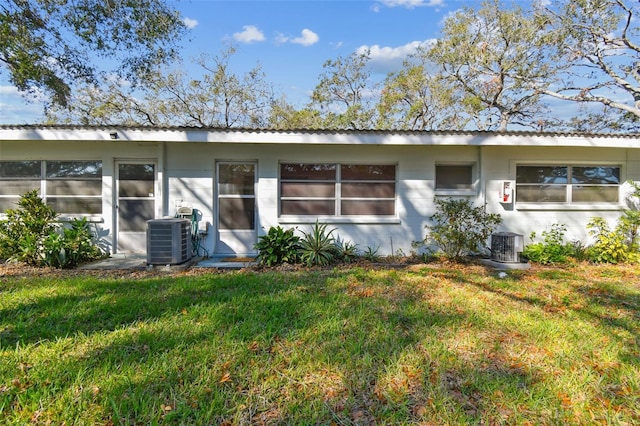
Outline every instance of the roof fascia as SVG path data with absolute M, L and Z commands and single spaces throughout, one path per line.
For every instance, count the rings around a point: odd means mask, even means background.
M 519 133 L 463 132 L 349 132 L 307 131 L 309 132 L 256 130 L 167 128 L 168 129 L 110 127 L 90 128 L 36 127 L 22 127 L 0 128 L 0 140 L 27 141 L 83 141 L 87 142 L 118 141 L 188 143 L 279 144 L 341 145 L 433 146 L 506 146 L 575 147 L 640 148 L 640 138 L 626 135 L 606 135 L 535 133 L 526 132 Z

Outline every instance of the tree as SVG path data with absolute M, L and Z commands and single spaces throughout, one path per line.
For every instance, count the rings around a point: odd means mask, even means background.
M 275 129 L 321 129 L 323 121 L 319 111 L 307 108 L 300 109 L 296 109 L 294 105 L 288 103 L 286 99 L 283 97 L 274 101 L 270 109 L 270 114 L 268 122 L 268 127 Z
M 440 66 L 443 74 L 459 91 L 460 106 L 471 118 L 479 129 L 504 131 L 511 123 L 529 127 L 539 127 L 538 119 L 544 110 L 544 106 L 540 101 L 540 93 L 532 88 L 533 82 L 543 87 L 549 76 L 550 70 L 546 46 L 546 21 L 535 15 L 527 14 L 519 7 L 504 9 L 498 0 L 484 2 L 478 11 L 466 8 L 454 14 L 445 21 L 442 36 L 429 52 L 429 59 Z
M 229 64 L 230 57 L 236 52 L 232 46 L 220 56 L 213 59 L 213 64 L 209 64 L 206 56 L 200 59 L 199 64 L 206 72 L 201 80 L 191 80 L 190 85 L 193 95 L 184 99 L 184 106 L 191 105 L 190 112 L 196 125 L 210 126 L 215 124 L 224 127 L 264 127 L 268 119 L 268 111 L 274 100 L 274 91 L 271 84 L 267 82 L 266 76 L 258 65 L 241 76 L 234 74 L 231 70 Z M 179 93 L 174 93 L 176 99 L 180 98 Z M 172 86 L 166 88 L 171 91 Z
M 406 61 L 402 70 L 388 75 L 384 82 L 378 105 L 378 129 L 426 130 L 456 129 L 463 128 L 466 123 L 463 117 L 459 115 L 456 105 L 455 90 L 439 75 L 429 75 L 427 65 L 423 63 L 417 64 Z
M 110 125 L 122 125 L 126 126 L 143 125 L 160 125 L 169 123 L 163 123 L 153 107 L 149 104 L 145 98 L 138 98 L 134 95 L 132 87 L 125 82 L 118 80 L 110 80 L 102 87 L 91 85 L 86 85 L 78 88 L 69 100 L 67 106 L 53 105 L 47 108 L 46 123 L 53 124 Z
M 204 55 L 196 61 L 203 73 L 199 78 L 190 78 L 183 70 L 179 69 L 166 73 L 155 73 L 148 76 L 146 86 L 135 89 L 120 82 L 110 81 L 105 90 L 95 87 L 86 87 L 74 98 L 69 111 L 56 109 L 49 114 L 49 120 L 56 122 L 79 122 L 83 124 L 128 124 L 209 127 L 264 127 L 270 119 L 270 111 L 275 101 L 272 86 L 267 80 L 259 65 L 242 75 L 232 72 L 230 65 L 231 58 L 236 51 L 232 46 L 214 59 Z
M 563 76 L 552 86 L 546 85 L 539 88 L 542 93 L 560 99 L 584 103 L 598 103 L 608 108 L 622 112 L 621 120 L 637 125 L 640 115 L 640 31 L 636 21 L 640 18 L 640 5 L 637 1 L 615 0 L 565 0 L 558 8 L 546 10 L 546 16 L 553 26 L 553 37 L 556 56 L 554 62 Z
M 178 13 L 160 0 L 77 0 L 72 2 L 43 0 L 8 0 L 0 5 L 0 72 L 8 72 L 11 81 L 22 91 L 29 92 L 42 91 L 47 93 L 53 104 L 66 106 L 76 82 L 95 83 L 102 70 L 92 59 L 107 63 L 118 57 L 116 72 L 132 81 L 146 74 L 158 64 L 165 63 L 177 56 L 176 42 L 186 29 Z
M 369 82 L 370 72 L 367 67 L 369 59 L 368 53 L 362 54 L 354 53 L 347 57 L 339 57 L 335 60 L 327 60 L 323 66 L 324 72 L 320 75 L 319 82 L 312 94 L 309 109 L 317 111 L 322 118 L 324 128 L 339 129 L 364 129 L 373 127 L 373 117 L 374 111 L 369 105 L 370 96 L 374 89 Z

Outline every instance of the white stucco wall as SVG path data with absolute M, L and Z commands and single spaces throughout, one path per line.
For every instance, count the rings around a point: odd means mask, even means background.
M 110 252 L 114 252 L 113 245 L 114 211 L 115 195 L 113 191 L 115 184 L 115 166 L 117 161 L 136 161 L 140 160 L 151 161 L 158 165 L 159 170 L 162 166 L 162 162 L 160 149 L 162 144 L 154 142 L 132 143 L 128 141 L 102 141 L 98 142 L 90 140 L 73 141 L 69 140 L 58 140 L 45 143 L 41 141 L 26 141 L 0 141 L 0 161 L 21 160 L 94 161 L 102 161 L 102 215 L 88 218 L 91 222 L 97 226 L 104 243 L 108 246 Z M 162 214 L 162 185 L 156 185 L 156 214 L 159 218 Z M 157 170 L 160 178 L 161 171 Z
M 613 227 L 620 214 L 620 205 L 611 205 L 531 206 L 523 205 L 516 200 L 515 204 L 502 204 L 498 197 L 500 185 L 503 180 L 516 180 L 516 165 L 521 164 L 596 165 L 621 165 L 621 182 L 631 179 L 638 179 L 638 162 L 628 162 L 630 150 L 626 149 L 574 147 L 485 147 L 483 154 L 483 172 L 486 185 L 487 207 L 490 212 L 500 214 L 504 220 L 500 230 L 524 234 L 526 244 L 531 242 L 530 235 L 534 231 L 540 237 L 542 231 L 549 230 L 554 223 L 566 225 L 567 229 L 566 237 L 569 241 L 578 240 L 587 243 L 590 239 L 586 225 L 592 217 L 598 216 L 606 218 Z M 622 200 L 626 191 L 624 184 L 620 194 Z
M 113 233 L 114 168 L 117 161 L 154 161 L 158 166 L 157 217 L 174 216 L 177 203 L 188 203 L 202 214 L 201 220 L 215 226 L 215 164 L 220 161 L 255 161 L 257 165 L 257 187 L 258 234 L 266 233 L 270 226 L 296 227 L 300 230 L 308 230 L 315 219 L 295 220 L 278 216 L 278 171 L 280 162 L 293 162 L 393 164 L 397 165 L 397 218 L 392 220 L 387 218 L 371 222 L 355 219 L 330 219 L 330 225 L 342 239 L 354 242 L 363 250 L 378 248 L 380 254 L 390 254 L 399 250 L 409 254 L 412 241 L 423 239 L 430 216 L 435 212 L 434 197 L 453 194 L 436 194 L 434 186 L 435 163 L 455 163 L 474 164 L 477 181 L 474 190 L 462 195 L 487 206 L 488 211 L 501 214 L 504 222 L 500 229 L 524 234 L 526 243 L 531 232 L 539 233 L 555 223 L 562 223 L 568 226 L 567 238 L 587 239 L 586 223 L 595 215 L 606 217 L 613 224 L 621 212 L 614 206 L 594 211 L 586 207 L 525 209 L 517 204 L 501 204 L 498 198 L 498 188 L 503 180 L 515 180 L 516 165 L 520 163 L 613 164 L 622 166 L 622 180 L 640 180 L 640 149 L 630 146 L 633 141 L 565 139 L 564 147 L 550 146 L 554 138 L 517 137 L 512 146 L 508 137 L 501 135 L 495 137 L 446 135 L 439 139 L 434 135 L 386 136 L 379 139 L 370 135 L 363 136 L 361 141 L 352 135 L 344 136 L 283 134 L 271 143 L 268 133 L 245 134 L 234 144 L 233 135 L 199 132 L 187 133 L 187 140 L 177 132 L 121 132 L 120 140 L 110 141 L 106 132 L 80 133 L 67 130 L 41 136 L 42 140 L 0 140 L 0 160 L 101 160 L 103 164 L 103 215 L 97 219 L 109 239 Z M 215 229 L 211 227 L 203 245 L 210 253 L 214 253 Z

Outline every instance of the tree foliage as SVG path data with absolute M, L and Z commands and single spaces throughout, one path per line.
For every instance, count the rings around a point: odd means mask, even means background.
M 196 79 L 181 68 L 165 73 L 158 72 L 150 75 L 146 87 L 136 89 L 119 81 L 110 81 L 106 91 L 94 86 L 84 87 L 76 97 L 70 109 L 55 109 L 51 111 L 48 118 L 52 121 L 80 122 L 84 124 L 170 125 L 225 128 L 250 127 L 255 128 L 267 126 L 270 108 L 276 102 L 273 87 L 267 80 L 259 65 L 245 73 L 240 75 L 232 71 L 230 61 L 235 52 L 235 48 L 231 47 L 217 57 L 201 56 L 196 63 L 203 74 Z
M 506 130 L 509 124 L 518 124 L 529 127 L 537 125 L 536 121 L 544 109 L 539 93 L 531 88 L 530 82 L 543 82 L 550 70 L 544 47 L 546 40 L 545 21 L 532 14 L 528 14 L 517 5 L 510 9 L 503 8 L 498 0 L 484 2 L 479 10 L 465 8 L 445 20 L 442 36 L 428 54 L 429 58 L 439 66 L 443 75 L 459 92 L 459 105 L 480 130 Z
M 552 25 L 551 34 L 556 56 L 553 61 L 561 77 L 551 86 L 547 85 L 541 89 L 544 94 L 560 99 L 584 103 L 596 103 L 621 112 L 621 120 L 637 123 L 640 119 L 640 28 L 636 23 L 640 17 L 640 3 L 635 0 L 564 0 L 560 7 L 546 9 L 546 17 Z
M 495 130 L 502 131 L 515 127 L 540 130 L 603 131 L 638 131 L 640 127 L 640 31 L 635 23 L 640 13 L 640 3 L 630 0 L 565 0 L 549 3 L 537 2 L 508 4 L 500 0 L 485 0 L 478 8 L 466 7 L 445 18 L 439 39 L 407 58 L 402 68 L 383 77 L 374 75 L 369 52 L 351 54 L 326 61 L 307 103 L 299 108 L 278 95 L 259 65 L 243 73 L 234 71 L 230 64 L 236 49 L 232 47 L 215 57 L 202 56 L 194 67 L 145 73 L 148 80 L 144 87 L 136 87 L 127 80 L 103 77 L 73 92 L 70 114 L 57 108 L 50 116 L 50 121 L 89 124 L 132 124 L 291 129 Z M 562 111 L 563 100 L 579 102 L 578 109 Z M 13 1 L 11 4 L 49 4 L 45 0 Z M 11 27 L 3 23 L 3 38 Z M 70 96 L 68 91 L 63 93 L 65 100 Z M 117 3 L 123 8 L 130 3 Z
M 73 88 L 78 82 L 93 83 L 100 81 L 100 67 L 92 59 L 107 63 L 117 58 L 116 72 L 133 80 L 149 72 L 155 65 L 166 62 L 177 55 L 175 43 L 181 35 L 185 27 L 178 13 L 161 0 L 77 0 L 73 2 L 42 0 L 9 0 L 0 4 L 0 60 L 2 72 L 8 72 L 11 82 L 22 91 L 42 91 L 48 94 L 52 103 L 65 106 L 68 102 Z
M 424 240 L 415 244 L 435 245 L 446 258 L 457 261 L 470 254 L 476 254 L 486 251 L 486 243 L 492 232 L 502 223 L 501 215 L 487 212 L 485 206 L 473 206 L 469 199 L 458 199 L 448 198 L 446 199 L 435 199 L 436 212 L 430 218 L 432 223 L 426 227 L 428 232 Z
M 372 127 L 373 111 L 369 103 L 371 98 L 370 94 L 376 89 L 371 83 L 370 78 L 371 72 L 367 66 L 369 59 L 368 53 L 354 53 L 347 57 L 339 57 L 334 60 L 327 60 L 323 66 L 324 70 L 319 77 L 319 81 L 311 96 L 310 110 L 318 113 L 322 119 L 323 128 L 336 129 L 364 129 Z
M 402 70 L 388 75 L 384 82 L 378 105 L 378 123 L 377 127 L 383 129 L 424 130 L 459 129 L 464 127 L 468 119 L 459 114 L 459 110 L 456 106 L 459 100 L 456 96 L 456 92 L 443 76 L 438 74 L 433 75 L 429 73 L 427 64 L 423 63 L 416 64 L 406 61 Z

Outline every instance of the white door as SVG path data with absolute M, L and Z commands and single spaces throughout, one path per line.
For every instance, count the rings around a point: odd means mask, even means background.
M 254 253 L 254 245 L 257 241 L 256 224 L 256 199 L 255 195 L 256 177 L 256 162 L 218 162 L 216 168 L 217 216 L 216 220 L 217 238 L 215 248 L 216 254 L 247 254 Z
M 146 252 L 146 220 L 154 219 L 155 215 L 156 196 L 155 191 L 156 183 L 155 163 L 117 162 L 116 167 L 117 172 L 116 179 L 116 191 L 117 197 L 115 205 L 116 212 L 117 246 L 117 252 Z

